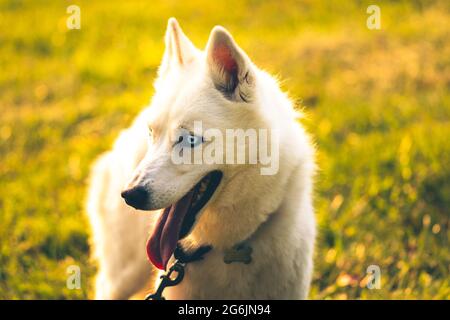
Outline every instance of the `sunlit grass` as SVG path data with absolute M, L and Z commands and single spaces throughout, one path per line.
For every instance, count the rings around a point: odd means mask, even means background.
M 382 15 L 382 31 L 369 31 L 365 25 L 367 2 L 268 1 L 160 1 L 131 1 L 110 3 L 106 1 L 78 1 L 82 15 L 81 30 L 67 30 L 66 25 L 66 3 L 57 1 L 31 1 L 0 1 L 0 298 L 86 298 L 92 293 L 91 282 L 95 267 L 89 260 L 88 229 L 83 207 L 90 163 L 99 153 L 109 147 L 117 135 L 149 101 L 153 89 L 151 84 L 163 52 L 163 36 L 168 16 L 176 16 L 186 32 L 199 47 L 204 46 L 211 28 L 218 23 L 227 27 L 256 64 L 278 75 L 283 87 L 306 112 L 304 123 L 313 136 L 318 148 L 319 171 L 316 188 L 316 205 L 319 224 L 314 281 L 310 298 L 364 298 L 450 298 L 449 262 L 450 152 L 450 37 L 447 25 L 450 18 L 450 8 L 446 1 L 379 1 Z M 74 263 L 82 269 L 82 290 L 66 289 L 66 268 Z M 381 267 L 382 285 L 380 290 L 366 289 L 366 269 L 371 263 Z

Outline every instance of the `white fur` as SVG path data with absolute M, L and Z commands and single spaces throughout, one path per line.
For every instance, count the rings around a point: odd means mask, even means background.
M 313 267 L 312 257 L 316 230 L 312 204 L 312 182 L 314 171 L 314 151 L 307 135 L 298 123 L 290 101 L 273 78 L 256 67 L 222 27 L 213 28 L 205 53 L 196 49 L 183 33 L 174 19 L 170 19 L 166 36 L 166 51 L 155 86 L 156 92 L 150 106 L 141 113 L 130 127 L 121 133 L 112 150 L 100 157 L 93 170 L 88 203 L 88 211 L 93 230 L 94 255 L 99 265 L 95 297 L 99 299 L 125 299 L 145 288 L 150 292 L 154 289 L 148 283 L 157 279 L 145 255 L 145 242 L 158 213 L 139 211 L 126 206 L 119 194 L 128 185 L 143 184 L 153 192 L 152 208 L 165 207 L 178 200 L 209 171 L 219 169 L 225 174 L 213 198 L 202 213 L 191 234 L 183 240 L 184 246 L 193 248 L 210 243 L 214 249 L 206 255 L 204 260 L 187 265 L 185 277 L 180 285 L 165 289 L 164 296 L 169 299 L 307 299 Z M 232 128 L 264 128 L 279 131 L 279 172 L 275 175 L 261 175 L 257 165 L 174 165 L 170 158 L 170 138 L 180 125 L 190 126 L 194 120 L 202 120 L 204 127 L 221 129 Z M 218 83 L 228 80 L 212 55 L 215 45 L 224 45 L 231 51 L 239 66 L 239 85 L 227 98 L 216 88 Z M 223 261 L 223 250 L 245 240 L 253 249 L 251 264 L 234 263 L 226 265 Z M 148 125 L 153 128 L 153 140 L 149 142 Z M 248 101 L 242 101 L 240 91 Z

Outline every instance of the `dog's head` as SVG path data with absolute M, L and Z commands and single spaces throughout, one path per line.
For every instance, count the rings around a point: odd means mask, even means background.
M 164 267 L 177 241 L 189 233 L 203 209 L 215 201 L 225 185 L 238 173 L 250 168 L 248 162 L 229 162 L 231 151 L 233 159 L 237 159 L 240 150 L 246 154 L 250 151 L 248 136 L 238 142 L 236 135 L 233 139 L 238 145 L 229 144 L 224 147 L 227 131 L 237 129 L 241 133 L 248 134 L 247 128 L 265 128 L 265 121 L 260 113 L 255 92 L 257 70 L 248 57 L 237 45 L 230 34 L 223 27 L 216 27 L 212 30 L 205 51 L 199 51 L 185 35 L 174 18 L 170 18 L 165 39 L 166 47 L 158 78 L 155 83 L 156 92 L 146 120 L 148 124 L 148 151 L 138 166 L 133 177 L 122 196 L 129 205 L 142 210 L 166 209 L 162 214 L 149 243 L 149 256 L 158 267 Z M 170 243 L 164 247 L 163 242 Z

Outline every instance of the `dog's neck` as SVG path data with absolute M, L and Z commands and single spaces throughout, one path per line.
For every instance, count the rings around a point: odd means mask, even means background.
M 259 190 L 255 190 L 250 186 L 246 186 L 245 183 L 249 177 L 243 174 L 228 183 L 236 183 L 239 187 L 229 185 L 230 189 L 235 190 L 239 190 L 239 194 L 235 194 L 227 193 L 227 190 L 222 191 L 221 196 L 231 198 L 223 199 L 223 203 L 234 203 L 230 206 L 221 206 L 219 202 L 214 206 L 207 207 L 203 213 L 193 231 L 186 239 L 184 243 L 188 248 L 194 248 L 203 245 L 212 245 L 215 249 L 226 250 L 233 248 L 236 244 L 251 240 L 257 233 L 260 226 L 270 224 L 271 219 L 269 219 L 272 215 L 276 215 L 279 208 L 282 204 L 286 195 L 284 191 L 291 182 L 290 176 L 285 173 L 281 173 L 281 177 L 267 177 L 266 185 Z M 284 181 L 279 190 L 274 190 L 272 179 L 283 179 Z M 274 201 L 273 193 L 280 195 L 278 201 Z M 266 199 L 272 200 L 266 203 Z M 266 193 L 271 193 L 269 197 Z

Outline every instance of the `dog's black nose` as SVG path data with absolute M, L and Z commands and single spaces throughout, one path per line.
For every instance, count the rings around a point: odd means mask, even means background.
M 148 206 L 149 194 L 147 190 L 142 186 L 137 186 L 130 189 L 126 190 L 121 193 L 122 198 L 124 198 L 125 202 L 136 209 L 145 210 Z

